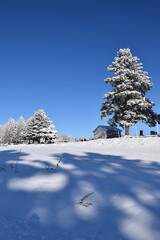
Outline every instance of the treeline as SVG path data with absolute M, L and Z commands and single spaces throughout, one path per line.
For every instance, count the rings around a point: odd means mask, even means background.
M 30 117 L 26 122 L 25 120 L 21 115 L 20 119 L 16 122 L 15 123 L 14 119 L 9 119 L 9 120 L 5 125 L 1 125 L 0 128 L 0 143 L 3 144 L 11 144 L 32 143 L 54 143 L 57 138 L 57 131 L 53 129 L 56 128 L 51 124 L 52 122 L 46 114 L 44 110 L 40 110 L 36 111 L 32 117 Z

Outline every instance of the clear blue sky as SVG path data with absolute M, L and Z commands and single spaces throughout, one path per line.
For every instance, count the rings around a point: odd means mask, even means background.
M 58 133 L 81 137 L 80 136 L 92 137 L 92 132 L 99 124 L 103 125 L 106 124 L 107 120 L 100 121 L 100 108 L 103 101 L 102 98 L 103 94 L 110 90 L 110 86 L 105 85 L 103 80 L 111 74 L 106 69 L 108 65 L 112 62 L 117 52 L 121 48 L 130 48 L 133 55 L 138 56 L 143 64 L 144 70 L 148 71 L 155 86 L 148 94 L 149 99 L 156 103 L 155 110 L 160 113 L 160 64 L 159 60 L 160 56 L 160 16 L 159 12 L 160 6 L 160 2 L 156 0 L 149 1 L 141 0 L 128 1 L 118 0 L 110 1 L 104 0 L 83 0 L 79 1 L 75 0 L 18 0 L 0 0 L 0 79 L 1 83 L 0 102 L 0 124 L 6 123 L 11 116 L 17 121 L 21 114 L 27 120 L 37 109 L 44 109 L 53 122 L 59 132 Z M 137 129 L 144 129 L 147 133 L 150 129 L 144 125 L 139 125 Z

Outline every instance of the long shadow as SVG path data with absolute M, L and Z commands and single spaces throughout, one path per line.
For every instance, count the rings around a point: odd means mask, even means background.
M 6 168 L 5 171 L 0 171 L 0 211 L 2 219 L 0 217 L 0 239 L 3 240 L 9 239 L 8 231 L 17 225 L 17 219 L 23 219 L 18 224 L 19 229 L 22 228 L 23 233 L 17 230 L 12 236 L 12 240 L 17 239 L 21 235 L 21 239 L 43 239 L 42 236 L 47 236 L 47 239 L 62 239 L 111 240 L 123 239 L 124 240 L 158 240 L 160 225 L 160 164 L 156 162 L 149 163 L 137 159 L 133 160 L 129 160 L 125 159 L 121 156 L 108 155 L 96 153 L 88 152 L 82 155 L 78 155 L 66 153 L 52 155 L 53 160 L 48 160 L 44 161 L 37 159 L 29 161 L 35 164 L 29 164 L 23 160 L 30 154 L 16 151 L 2 151 L 0 154 L 0 160 L 5 159 Z M 6 232 L 1 223 L 10 218 Z M 17 155 L 18 157 L 18 171 L 16 168 Z M 12 167 L 10 167 L 11 161 L 15 162 Z M 40 184 L 36 183 L 40 180 Z M 57 167 L 59 159 L 60 161 Z
M 87 152 L 85 156 L 79 156 L 66 153 L 63 154 L 63 162 L 60 171 L 68 175 L 70 185 L 67 186 L 66 199 L 70 199 L 74 202 L 92 192 L 95 192 L 92 196 L 93 211 L 89 212 L 87 216 L 78 210 L 76 216 L 77 222 L 81 222 L 84 231 L 90 233 L 90 237 L 93 233 L 93 229 L 96 229 L 97 239 L 116 239 L 120 238 L 125 239 L 142 239 L 143 234 L 147 240 L 158 239 L 160 226 L 160 183 L 159 179 L 160 173 L 160 164 L 156 162 L 152 162 L 150 163 L 136 159 L 137 160 L 129 160 L 125 159 L 121 156 L 107 155 Z M 85 223 L 84 218 L 90 218 L 89 214 L 93 215 L 93 221 Z M 134 232 L 137 227 L 140 232 Z M 101 235 L 98 237 L 98 232 Z M 130 235 L 132 231 L 133 236 Z

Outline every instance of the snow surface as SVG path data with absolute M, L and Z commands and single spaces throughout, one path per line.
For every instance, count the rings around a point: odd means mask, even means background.
M 134 138 L 125 137 L 120 139 L 115 139 L 97 140 L 85 142 L 48 145 L 34 145 L 0 146 L 0 240 L 91 240 L 160 240 L 160 137 Z

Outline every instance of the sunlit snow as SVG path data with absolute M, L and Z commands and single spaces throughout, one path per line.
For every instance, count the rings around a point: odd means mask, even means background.
M 159 240 L 160 231 L 160 137 L 130 138 L 124 137 L 120 139 L 114 139 L 98 140 L 75 143 L 68 143 L 45 145 L 22 145 L 0 146 L 0 240 L 91 240 Z

